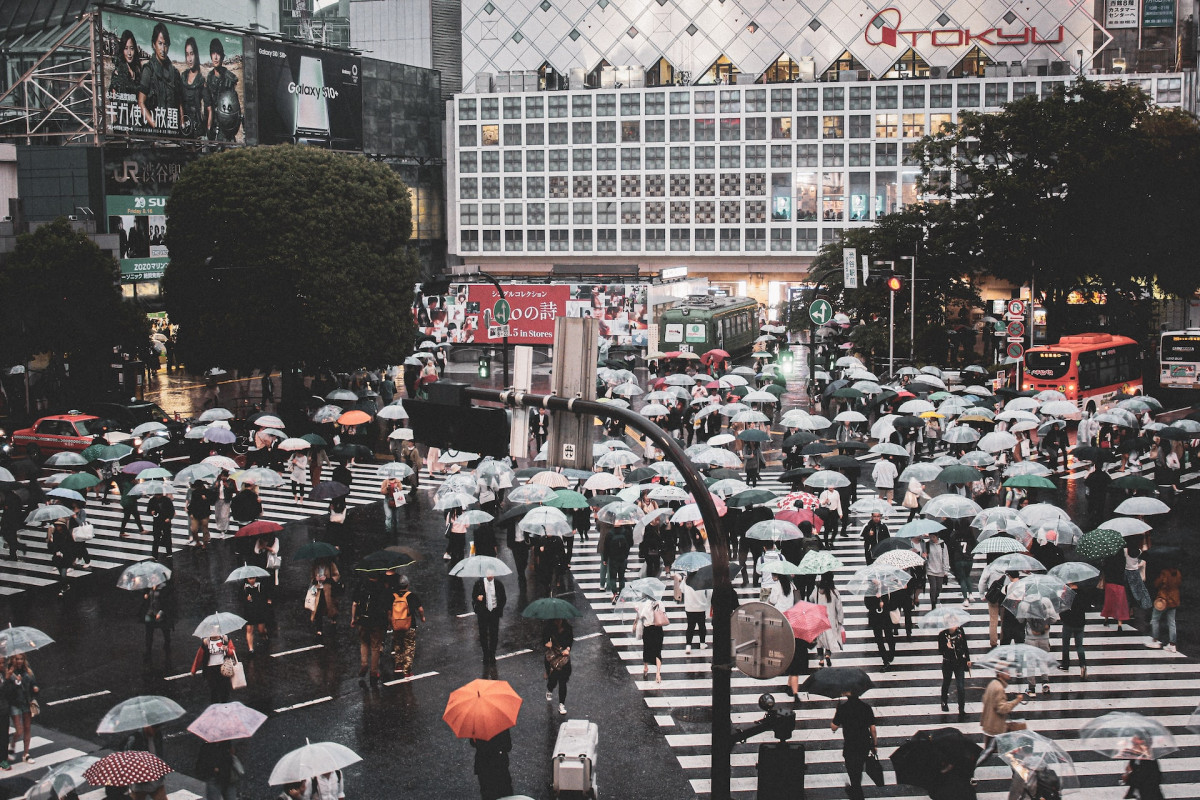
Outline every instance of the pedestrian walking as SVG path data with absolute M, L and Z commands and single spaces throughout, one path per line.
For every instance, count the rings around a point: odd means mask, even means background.
M 177 600 L 173 581 L 169 580 L 150 588 L 144 593 L 139 611 L 145 630 L 144 662 L 152 663 L 152 648 L 155 630 L 161 631 L 164 649 L 164 667 L 171 662 L 171 639 L 177 615 Z
M 210 541 L 209 524 L 212 508 L 212 500 L 207 487 L 203 481 L 197 480 L 192 483 L 186 499 L 186 507 L 189 518 L 189 533 L 191 543 L 198 545 L 202 550 L 206 549 Z
M 506 602 L 506 592 L 503 584 L 495 580 L 494 572 L 489 569 L 483 578 L 477 579 L 472 589 L 472 602 L 474 612 L 477 618 L 478 630 L 484 666 L 495 664 L 499 625 Z
M 26 552 L 27 548 L 22 546 L 19 539 L 19 532 L 24 524 L 24 505 L 16 491 L 10 489 L 3 492 L 3 515 L 0 519 L 0 533 L 8 549 L 9 560 L 22 561 L 19 553 Z
M 1163 800 L 1164 796 L 1161 788 L 1162 774 L 1157 760 L 1149 757 L 1149 747 L 1143 738 L 1136 735 L 1132 737 L 1130 750 L 1135 753 L 1141 752 L 1146 755 L 1131 758 L 1121 778 L 1121 782 L 1129 787 L 1126 798 L 1138 798 L 1138 800 Z
M 996 668 L 994 679 L 986 687 L 983 697 L 980 724 L 985 738 L 985 747 L 976 764 L 982 764 L 995 749 L 994 737 L 1007 732 L 1026 729 L 1025 723 L 1009 720 L 1012 711 L 1025 700 L 1025 694 L 1019 693 L 1010 701 L 1007 696 L 1007 688 L 1010 678 L 1006 665 L 1001 665 Z
M 30 754 L 31 730 L 32 719 L 39 709 L 37 699 L 40 689 L 34 672 L 29 665 L 25 654 L 17 654 L 9 657 L 5 665 L 3 685 L 0 689 L 9 712 L 13 729 L 12 737 L 7 744 L 4 762 L 15 762 L 16 745 L 19 739 L 23 744 L 23 754 L 22 759 L 25 763 L 34 764 L 34 759 Z
M 1163 569 L 1154 580 L 1155 597 L 1150 624 L 1150 641 L 1147 646 L 1154 648 L 1164 647 L 1169 652 L 1176 652 L 1177 633 L 1176 620 L 1176 612 L 1180 604 L 1181 573 L 1178 568 L 1171 566 Z M 1161 636 L 1164 624 L 1166 628 L 1166 636 Z
M 411 675 L 415 656 L 418 622 L 418 616 L 421 624 L 426 624 L 425 611 L 420 597 L 411 590 L 409 578 L 403 574 L 396 578 L 396 587 L 392 594 L 390 617 L 391 628 L 393 632 L 393 645 L 394 673 L 398 679 Z
M 877 732 L 876 719 L 872 708 L 852 692 L 846 692 L 836 710 L 830 725 L 831 731 L 836 733 L 840 728 L 843 733 L 843 747 L 842 752 L 849 781 L 847 788 L 847 796 L 852 800 L 863 800 L 862 775 L 867 760 L 871 758 L 878 760 L 876 753 L 877 745 Z
M 126 538 L 125 529 L 131 518 L 137 526 L 137 532 L 143 535 L 144 529 L 138 504 L 139 497 L 130 493 L 132 489 L 137 483 L 136 479 L 132 476 L 122 473 L 117 481 L 120 498 L 119 502 L 122 510 L 122 517 L 119 530 L 119 538 Z
M 925 548 L 925 569 L 929 587 L 931 608 L 937 608 L 940 595 L 950 568 L 950 552 L 945 543 L 940 539 L 936 533 L 931 533 L 928 538 Z
M 402 481 L 396 477 L 390 477 L 383 480 L 379 492 L 385 497 L 382 505 L 386 532 L 393 535 L 399 532 L 399 511 L 407 502 Z
M 971 664 L 966 635 L 960 626 L 954 625 L 940 632 L 938 639 L 938 649 L 942 659 L 942 680 L 940 698 L 942 712 L 949 712 L 948 702 L 951 679 L 955 681 L 957 694 L 959 721 L 965 721 L 965 672 L 970 669 Z
M 813 602 L 826 608 L 830 625 L 829 629 L 820 633 L 814 643 L 818 656 L 818 665 L 832 666 L 832 653 L 843 650 L 845 637 L 845 623 L 843 603 L 839 592 L 836 587 L 833 572 L 827 572 L 822 574 L 813 594 Z
M 711 613 L 712 589 L 698 590 L 685 582 L 682 585 L 683 603 L 687 622 L 685 644 L 685 654 L 691 655 L 692 649 L 693 635 L 698 633 L 699 647 L 702 650 L 706 649 L 706 642 L 707 630 L 706 621 Z
M 166 760 L 164 748 L 165 739 L 161 727 L 157 725 L 149 725 L 131 732 L 121 745 L 121 751 L 130 751 L 147 752 L 165 761 Z M 154 800 L 168 800 L 163 779 L 132 784 L 129 788 L 132 795 L 139 800 L 150 798 Z
M 318 558 L 313 560 L 310 570 L 310 587 L 306 597 L 306 608 L 309 612 L 309 621 L 316 637 L 323 637 L 323 619 L 327 617 L 332 625 L 337 625 L 338 608 L 334 593 L 335 587 L 340 584 L 341 578 L 335 559 L 329 558 Z
M 554 688 L 558 689 L 559 711 L 560 715 L 566 715 L 567 685 L 572 672 L 571 651 L 573 644 L 573 628 L 567 620 L 555 619 L 547 622 L 543 629 L 545 677 L 547 681 L 546 690 L 546 700 L 552 703 L 554 696 Z
M 612 594 L 612 604 L 616 603 L 620 592 L 625 585 L 625 579 L 628 563 L 628 556 L 632 546 L 632 526 L 619 525 L 612 528 L 608 533 L 603 546 L 604 565 L 606 569 L 606 590 Z
M 243 617 L 246 621 L 245 630 L 248 652 L 252 658 L 255 654 L 255 639 L 257 633 L 261 650 L 262 640 L 266 638 L 268 625 L 272 620 L 272 600 L 270 595 L 256 577 L 250 577 L 245 580 L 242 589 Z
M 268 596 L 273 595 L 279 584 L 279 572 L 282 566 L 282 559 L 280 555 L 281 543 L 276 533 L 267 532 L 255 537 L 247 562 L 267 571 L 271 576 L 264 581 L 264 590 Z
M 287 468 L 294 504 L 299 505 L 302 501 L 308 482 L 308 474 L 309 460 L 307 455 L 302 451 L 297 451 L 290 456 L 287 463 Z
M 454 508 L 446 512 L 446 527 L 445 534 L 447 541 L 447 548 L 442 559 L 455 565 L 465 557 L 466 549 L 466 537 L 467 527 L 466 522 L 461 519 L 461 509 Z
M 218 473 L 213 489 L 213 524 L 219 534 L 224 535 L 228 534 L 231 516 L 231 504 L 237 493 L 237 486 L 225 468 Z
M 831 549 L 837 536 L 842 516 L 844 512 L 841 501 L 841 495 L 836 487 L 825 487 L 819 496 L 817 514 L 822 521 L 823 542 L 826 549 Z
M 307 778 L 304 782 L 302 791 L 300 795 L 301 800 L 345 800 L 345 785 L 344 776 L 341 769 Z
M 893 501 L 895 482 L 898 476 L 898 471 L 896 466 L 889 457 L 884 456 L 876 464 L 872 471 L 872 479 L 880 499 L 883 499 L 890 503 Z
M 896 651 L 894 635 L 894 627 L 889 606 L 885 596 L 874 596 L 868 595 L 864 600 L 867 611 L 868 621 L 876 645 L 883 663 L 884 671 L 890 670 Z
M 213 742 L 202 741 L 197 757 L 196 768 L 196 776 L 205 781 L 206 795 L 205 800 L 238 800 L 237 786 L 240 779 L 241 764 L 236 758 L 233 740 Z
M 634 626 L 634 637 L 641 640 L 643 644 L 642 660 L 643 664 L 643 678 L 647 677 L 650 664 L 655 665 L 655 683 L 661 683 L 661 664 L 662 650 L 665 628 L 670 622 L 660 602 L 656 599 L 646 599 L 638 605 Z
M 869 521 L 865 524 L 860 534 L 863 541 L 864 552 L 867 565 L 873 564 L 874 560 L 873 550 L 875 546 L 885 539 L 890 538 L 890 532 L 888 526 L 882 520 L 882 514 L 878 512 L 873 512 Z
M 174 503 L 170 495 L 163 494 L 153 496 L 148 504 L 148 510 L 152 519 L 152 557 L 156 562 L 159 558 L 160 548 L 164 551 L 166 559 L 171 560 L 173 555 L 172 524 L 175 514 Z
M 656 520 L 652 524 L 646 525 L 643 530 L 642 540 L 639 544 L 639 557 L 643 560 L 645 577 L 657 578 L 662 572 L 662 529 L 661 520 Z
M 1086 680 L 1087 674 L 1086 658 L 1084 647 L 1084 630 L 1086 622 L 1086 612 L 1092 608 L 1092 601 L 1089 593 L 1081 590 L 1077 584 L 1067 584 L 1076 594 L 1071 605 L 1060 612 L 1060 619 L 1062 627 L 1061 636 L 1061 646 L 1062 654 L 1058 669 L 1062 671 L 1070 671 L 1070 643 L 1074 641 L 1082 678 Z
M 222 673 L 222 667 L 227 657 L 236 659 L 236 652 L 233 643 L 228 636 L 216 635 L 205 638 L 201 643 L 194 658 L 190 673 L 194 675 L 201 670 L 209 689 L 210 703 L 221 703 L 228 702 L 231 689 L 231 678 Z
M 77 556 L 77 544 L 72 535 L 72 526 L 73 518 L 64 518 L 53 521 L 48 527 L 47 544 L 51 557 L 51 563 L 58 571 L 61 584 L 59 592 L 60 597 L 72 588 L 68 578 L 68 569 L 74 566 Z
M 1124 622 L 1129 621 L 1130 615 L 1125 584 L 1126 576 L 1124 551 L 1104 559 L 1102 563 L 1101 583 L 1104 591 L 1104 601 L 1101 613 L 1105 628 L 1109 626 L 1112 620 L 1116 620 L 1118 633 L 1122 631 Z
M 924 484 L 914 478 L 910 478 L 907 484 L 905 494 L 901 506 L 909 510 L 909 515 L 907 521 L 911 522 L 914 519 L 921 507 L 923 502 L 931 499 L 925 490 Z
M 742 442 L 743 465 L 746 477 L 746 482 L 751 488 L 756 487 L 759 480 L 760 471 L 766 464 L 762 451 L 760 442 L 753 440 Z
M 968 520 L 957 521 L 952 540 L 948 544 L 950 555 L 950 569 L 957 582 L 962 595 L 964 608 L 969 608 L 971 600 L 970 575 L 973 564 L 974 555 L 972 551 L 976 543 L 976 538 L 970 529 Z
M 245 483 L 243 487 L 234 497 L 231 503 L 231 518 L 241 525 L 245 525 L 260 518 L 262 514 L 262 505 L 258 493 L 257 486 L 252 483 Z
M 1150 609 L 1153 603 L 1144 581 L 1143 574 L 1145 564 L 1141 557 L 1141 548 L 1127 540 L 1123 550 L 1124 562 L 1124 579 L 1130 595 L 1138 608 L 1145 609 Z
M 380 577 L 373 573 L 368 573 L 366 579 L 360 581 L 356 587 L 352 600 L 351 615 L 351 627 L 356 627 L 359 633 L 360 656 L 359 685 L 365 687 L 369 668 L 371 687 L 377 686 L 380 678 L 380 660 L 384 633 L 390 624 L 391 593 Z
M 509 769 L 509 754 L 512 748 L 511 734 L 509 730 L 505 730 L 488 740 L 471 739 L 471 744 L 475 749 L 474 770 L 479 783 L 482 800 L 496 800 L 513 795 L 512 781 Z

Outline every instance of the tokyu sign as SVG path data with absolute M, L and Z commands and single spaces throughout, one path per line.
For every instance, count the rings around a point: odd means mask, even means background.
M 1006 23 L 1002 20 L 987 27 L 972 29 L 949 26 L 934 28 L 904 28 L 902 11 L 895 7 L 888 7 L 874 14 L 864 30 L 864 40 L 871 46 L 908 47 L 928 46 L 954 48 L 986 45 L 994 47 L 1001 46 L 1048 45 L 1064 43 L 1065 25 L 1059 25 L 1042 32 L 1035 26 Z

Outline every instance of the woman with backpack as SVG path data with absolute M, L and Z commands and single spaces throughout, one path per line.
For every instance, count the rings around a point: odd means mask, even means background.
M 396 587 L 393 592 L 390 619 L 393 636 L 394 673 L 398 679 L 412 674 L 412 666 L 415 659 L 415 653 L 418 615 L 423 625 L 426 621 L 423 605 L 417 594 L 411 590 L 409 578 L 401 574 L 396 581 Z
M 655 664 L 655 683 L 661 683 L 661 659 L 665 627 L 670 623 L 662 604 L 656 599 L 648 598 L 638 605 L 634 626 L 634 637 L 642 640 L 643 644 L 642 658 L 643 662 L 643 678 L 647 677 L 650 663 Z

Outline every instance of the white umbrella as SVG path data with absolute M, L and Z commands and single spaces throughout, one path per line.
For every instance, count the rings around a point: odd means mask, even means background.
M 582 488 L 586 490 L 597 491 L 606 491 L 623 487 L 624 483 L 621 479 L 612 473 L 602 472 L 591 475 L 584 483 Z
M 379 418 L 392 420 L 409 419 L 409 414 L 400 403 L 396 402 L 381 408 L 377 415 Z
M 356 753 L 342 745 L 332 742 L 310 743 L 283 756 L 276 764 L 267 782 L 273 786 L 300 782 L 317 776 L 341 770 L 362 760 Z
M 993 431 L 980 438 L 977 444 L 978 448 L 986 452 L 998 452 L 1014 448 L 1017 444 L 1017 439 L 1013 434 L 1003 431 Z
M 288 437 L 278 444 L 278 449 L 284 451 L 302 451 L 310 448 L 311 444 L 307 441 L 303 439 L 294 437 Z
M 241 630 L 247 624 L 245 619 L 235 614 L 224 612 L 218 612 L 203 619 L 193 632 L 193 636 L 202 639 L 230 633 Z
M 736 437 L 731 434 L 723 433 L 710 437 L 707 441 L 708 446 L 713 447 L 722 446 L 736 441 Z
M 770 418 L 760 412 L 752 410 L 740 411 L 731 418 L 731 422 L 736 423 L 770 423 Z
M 199 415 L 198 421 L 204 423 L 227 420 L 232 419 L 235 415 L 227 409 L 218 407 L 206 410 Z
M 755 391 L 748 394 L 741 400 L 746 403 L 778 403 L 778 398 L 770 392 L 762 391 Z
M 638 412 L 642 415 L 648 417 L 665 416 L 669 414 L 670 410 L 664 405 L 657 403 L 648 403 L 642 407 Z
M 1140 535 L 1152 530 L 1152 526 L 1142 520 L 1131 517 L 1117 517 L 1106 521 L 1097 526 L 1098 529 L 1109 529 L 1118 531 L 1123 536 L 1127 536 Z
M 967 498 L 952 493 L 938 496 L 927 502 L 922 511 L 925 516 L 933 518 L 951 518 L 958 519 L 975 516 L 982 510 L 978 504 Z
M 845 411 L 838 413 L 833 419 L 834 422 L 842 422 L 859 423 L 867 421 L 867 418 L 862 413 L 850 410 L 852 411 Z
M 265 428 L 272 428 L 281 429 L 286 426 L 283 421 L 278 417 L 274 415 L 262 415 L 255 420 L 254 425 Z
M 918 399 L 910 399 L 899 406 L 899 412 L 903 414 L 915 415 L 936 410 L 934 404 L 926 400 Z
M 1114 509 L 1114 513 L 1135 516 L 1165 514 L 1170 512 L 1170 507 L 1162 501 L 1152 497 L 1132 497 L 1125 500 Z

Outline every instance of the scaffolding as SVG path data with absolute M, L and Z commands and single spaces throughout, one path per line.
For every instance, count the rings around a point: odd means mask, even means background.
M 34 144 L 100 144 L 102 110 L 97 90 L 95 12 L 89 12 L 62 29 L 62 33 L 49 44 L 29 68 L 22 72 L 0 96 L 0 141 Z M 6 49 L 6 58 L 11 59 L 16 48 L 11 43 Z

